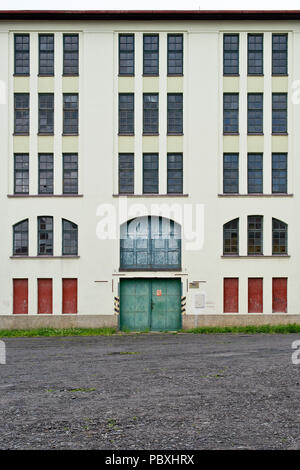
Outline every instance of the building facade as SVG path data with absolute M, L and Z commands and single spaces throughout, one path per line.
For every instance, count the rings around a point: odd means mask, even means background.
M 1 136 L 0 209 L 2 225 L 0 246 L 1 262 L 0 328 L 23 328 L 35 326 L 113 326 L 134 330 L 173 330 L 201 325 L 227 325 L 300 322 L 300 247 L 298 243 L 300 199 L 297 183 L 300 176 L 300 144 L 297 130 L 300 126 L 300 13 L 269 12 L 0 12 L 0 101 Z

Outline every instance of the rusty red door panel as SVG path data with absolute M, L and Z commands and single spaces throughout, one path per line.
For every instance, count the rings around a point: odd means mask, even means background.
M 287 278 L 273 278 L 272 281 L 272 312 L 275 313 L 279 312 L 282 313 L 287 313 Z
M 238 300 L 238 278 L 224 278 L 224 313 L 238 313 L 239 309 Z
M 263 279 L 261 278 L 248 278 L 248 312 L 251 313 L 262 313 L 263 311 Z
M 13 313 L 16 314 L 28 314 L 28 279 L 14 279 L 13 282 Z
M 53 313 L 52 306 L 52 279 L 38 279 L 38 313 L 41 314 L 51 314 Z
M 62 313 L 77 313 L 77 279 L 63 279 L 63 292 L 62 309 Z

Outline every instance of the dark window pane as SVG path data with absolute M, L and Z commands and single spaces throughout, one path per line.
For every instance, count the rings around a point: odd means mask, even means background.
M 15 154 L 14 157 L 14 194 L 29 194 L 29 154 Z
M 78 252 L 78 227 L 75 223 L 62 219 L 63 238 L 62 251 L 62 255 L 70 255 L 77 256 Z
M 119 134 L 134 134 L 134 94 L 128 94 L 120 93 L 119 96 Z
M 159 75 L 159 37 L 156 33 L 156 35 L 143 35 L 143 73 L 145 75 Z
M 233 134 L 237 134 L 239 130 L 239 93 L 224 93 L 223 98 L 223 133 Z
M 54 75 L 54 34 L 48 34 L 46 35 L 39 35 L 39 75 Z
M 263 154 L 255 154 L 249 153 L 248 156 L 248 193 L 263 193 Z
M 13 230 L 13 255 L 28 255 L 28 219 L 27 219 L 14 225 Z
M 38 217 L 38 255 L 53 255 L 53 217 L 41 216 L 43 217 Z
M 263 216 L 248 216 L 248 255 L 263 254 Z
M 177 94 L 173 94 L 167 93 L 167 134 L 183 134 L 183 95 L 178 93 Z
M 14 34 L 14 48 L 15 60 L 14 64 L 15 66 L 14 71 L 15 75 L 29 75 L 30 71 L 30 51 L 29 53 L 30 43 L 29 34 Z
M 63 154 L 63 194 L 78 194 L 78 154 Z
M 287 133 L 287 93 L 272 93 L 272 134 L 283 134 Z
M 158 94 L 143 94 L 143 134 L 158 134 L 159 122 L 158 124 L 159 114 L 159 107 Z
M 223 193 L 239 193 L 239 167 L 238 154 L 227 154 L 227 153 L 223 155 Z
M 134 34 L 120 34 L 119 37 L 119 75 L 134 75 Z
M 286 75 L 288 72 L 288 34 L 273 34 L 272 37 L 272 75 Z
M 53 194 L 53 154 L 39 154 L 39 194 Z
M 14 93 L 14 110 L 15 114 L 14 125 L 14 134 L 29 134 L 29 93 Z
M 167 156 L 167 193 L 170 194 L 174 193 L 181 194 L 183 193 L 183 155 L 180 153 L 176 153 L 172 154 L 170 152 Z
M 239 219 L 236 219 L 224 224 L 223 229 L 223 254 L 226 255 L 233 255 L 231 254 L 238 255 L 239 253 Z
M 119 194 L 134 194 L 134 154 L 119 154 Z
M 78 94 L 63 94 L 63 134 L 78 134 Z
M 277 154 L 273 153 L 272 156 L 272 193 L 287 193 L 287 153 L 281 153 Z
M 78 34 L 74 34 L 68 35 L 65 34 L 63 37 L 63 75 L 78 75 L 79 71 L 79 38 Z
M 143 193 L 158 193 L 159 188 L 158 183 L 158 154 L 144 154 L 143 157 Z
M 287 233 L 288 225 L 283 222 L 274 218 L 272 220 L 272 254 L 287 254 Z
M 168 34 L 168 62 L 167 71 L 168 75 L 183 75 L 183 34 Z
M 239 75 L 239 34 L 224 34 L 223 39 L 223 71 L 224 75 Z
M 263 93 L 249 93 L 248 96 L 248 134 L 263 134 Z
M 263 34 L 248 34 L 248 75 L 263 75 Z
M 49 94 L 41 93 L 39 95 L 39 134 L 54 134 L 54 93 Z

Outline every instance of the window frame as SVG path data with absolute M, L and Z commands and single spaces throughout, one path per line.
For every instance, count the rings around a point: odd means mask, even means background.
M 257 153 L 249 152 L 247 155 L 247 193 L 250 194 L 263 194 L 263 153 Z M 254 176 L 249 176 L 253 173 L 259 172 L 260 171 L 261 173 L 261 191 L 250 191 L 251 185 L 250 180 L 255 180 L 258 179 Z M 261 168 L 259 168 L 257 161 L 253 162 L 250 162 L 251 157 L 255 157 L 253 156 L 260 156 Z M 249 163 L 253 164 L 257 163 L 257 167 L 253 168 L 249 168 Z
M 29 176 L 29 153 L 14 153 L 14 194 L 29 194 L 30 185 Z M 25 178 L 25 180 L 27 179 L 28 181 L 28 190 L 26 191 L 16 191 L 17 186 L 16 181 L 16 172 L 18 171 L 22 171 L 22 181 L 24 180 L 23 174 L 26 173 L 27 173 L 27 178 Z M 16 162 L 16 158 L 21 156 L 24 157 L 26 156 L 27 158 L 27 170 L 26 168 L 18 169 L 17 170 L 16 165 L 18 162 Z M 24 164 L 24 161 L 23 161 L 19 163 L 21 163 Z M 24 185 L 25 184 L 21 185 L 24 186 Z
M 134 174 L 135 170 L 134 166 L 134 153 L 119 153 L 118 156 L 118 193 L 126 195 L 127 194 L 134 194 L 134 188 L 135 184 L 134 179 Z M 129 191 L 125 191 L 121 190 L 122 185 L 121 182 L 122 178 L 123 180 L 123 175 L 125 175 L 128 174 L 131 181 L 125 185 L 127 186 L 131 185 L 133 190 Z M 126 157 L 124 156 L 129 157 L 131 161 L 124 162 L 126 163 L 130 166 L 131 164 L 132 168 L 129 167 L 125 168 L 121 168 L 121 161 L 122 157 Z
M 159 93 L 143 93 L 143 135 L 159 135 Z M 151 101 L 151 98 L 148 102 L 144 99 L 148 97 L 155 97 L 157 101 Z M 146 124 L 146 123 L 148 121 L 150 122 L 148 130 Z
M 183 93 L 167 93 L 167 135 L 183 135 L 183 124 L 184 126 L 183 117 Z M 179 104 L 182 106 L 177 108 L 176 103 L 176 97 L 181 97 L 181 101 Z M 171 126 L 170 122 L 173 120 L 175 122 L 180 119 L 180 127 L 174 124 Z M 169 99 L 173 97 L 175 98 L 173 102 L 173 107 L 169 106 L 172 104 L 172 100 Z
M 247 217 L 247 252 L 248 256 L 263 256 L 263 239 L 264 223 L 263 216 L 257 215 L 251 215 Z M 250 245 L 249 241 L 250 239 L 249 235 L 251 231 L 252 232 L 254 233 L 253 239 L 259 238 L 261 243 L 257 244 L 253 243 L 253 245 L 254 249 L 252 253 L 249 249 Z M 255 225 L 257 224 L 257 219 L 260 219 L 261 228 L 259 230 L 258 228 L 254 228 L 250 230 L 249 226 L 251 222 L 250 221 L 250 220 L 256 218 Z M 260 237 L 255 237 L 255 233 L 260 233 Z M 256 251 L 254 247 L 260 247 L 260 251 Z
M 239 93 L 223 93 L 223 135 L 239 135 Z M 225 125 L 225 120 L 228 120 L 227 119 L 231 121 L 236 121 L 236 125 L 234 127 L 235 130 L 232 129 L 228 130 L 224 129 L 230 125 L 228 124 Z M 235 97 L 237 97 L 237 101 L 232 100 L 229 107 L 228 103 L 226 103 L 226 99 L 228 96 Z M 231 115 L 234 111 L 236 115 L 236 116 L 232 117 Z M 233 128 L 233 124 L 231 122 L 230 127 Z M 232 106 L 237 105 L 236 109 Z M 229 114 L 229 117 L 227 117 L 227 114 Z M 224 105 L 228 105 L 228 107 L 226 106 Z
M 134 93 L 119 93 L 118 98 L 118 135 L 134 135 L 135 127 L 135 98 Z M 125 96 L 129 97 L 132 97 L 132 102 L 130 103 L 131 107 L 127 107 L 128 108 L 121 109 L 121 104 L 122 100 L 120 98 Z M 121 120 L 125 120 L 122 116 L 122 113 L 126 113 L 126 125 L 127 130 L 126 131 L 121 129 Z M 131 130 L 128 130 L 129 126 L 128 124 L 131 124 L 130 129 Z M 128 106 L 129 101 L 127 101 L 127 106 Z
M 135 74 L 135 34 L 133 33 L 119 33 L 118 40 L 118 53 L 119 51 L 118 58 L 118 75 L 121 76 L 134 76 Z M 121 72 L 121 61 L 124 59 L 121 59 L 121 53 L 132 54 L 132 58 L 130 59 L 125 59 L 127 60 L 131 60 L 133 65 L 129 67 L 132 68 L 132 72 Z M 127 50 L 122 51 L 121 48 L 121 37 L 131 37 L 133 38 L 132 45 L 132 50 L 127 51 Z
M 272 152 L 272 194 L 287 194 L 288 190 L 288 153 L 280 152 Z M 274 191 L 274 179 L 276 178 L 274 175 L 275 172 L 280 173 L 278 172 L 285 171 L 285 191 Z M 274 157 L 278 156 L 285 156 L 285 168 L 274 168 Z M 282 178 L 281 176 L 277 176 L 278 180 Z M 276 162 L 280 165 L 282 163 L 280 162 Z M 276 184 L 280 185 L 283 183 L 278 183 Z
M 21 220 L 13 225 L 13 256 L 28 256 L 29 254 L 29 218 Z M 26 221 L 26 230 L 22 230 L 18 233 L 21 233 L 21 244 L 22 242 L 23 234 L 26 233 L 25 240 L 27 241 L 26 246 L 26 251 L 24 252 L 18 253 L 16 249 L 16 232 L 16 228 L 19 226 L 24 224 Z
M 15 33 L 14 36 L 14 76 L 30 76 L 30 34 L 28 33 Z M 16 63 L 17 57 L 16 59 L 17 52 L 22 53 L 28 53 L 28 73 L 21 72 L 17 72 L 17 67 Z M 28 51 L 17 51 L 16 48 L 16 43 L 17 45 L 16 39 L 19 37 L 28 37 Z M 22 57 L 22 61 L 24 60 Z
M 79 93 L 63 93 L 63 135 L 79 135 Z M 68 118 L 70 120 L 76 120 L 76 130 L 75 132 L 71 132 L 66 130 L 66 126 L 71 128 L 74 124 L 66 124 L 66 113 L 72 113 L 70 112 L 77 114 L 76 118 L 72 117 Z M 66 97 L 74 97 L 76 96 L 77 98 L 77 107 L 67 107 L 65 106 L 67 102 L 65 100 Z
M 262 33 L 248 33 L 247 38 L 247 75 L 250 76 L 263 76 L 264 74 L 264 34 Z M 251 37 L 261 37 L 262 39 L 261 45 L 262 45 L 261 51 L 257 51 L 255 50 L 251 53 L 260 53 L 261 55 L 261 71 L 259 72 L 251 72 L 249 71 L 250 67 L 249 63 L 250 61 L 250 55 L 251 51 L 249 51 L 249 38 Z M 257 60 L 256 58 L 253 60 Z
M 239 76 L 239 33 L 223 33 L 223 75 L 226 76 Z M 231 55 L 236 54 L 237 58 L 237 61 L 236 72 L 232 72 L 232 70 L 230 73 L 225 71 L 226 68 L 225 63 L 226 60 L 233 60 L 232 57 L 230 59 L 226 59 L 226 54 L 230 54 Z M 225 45 L 225 39 L 230 37 L 237 37 L 237 49 L 236 51 L 232 50 L 226 50 Z M 230 43 L 230 46 L 232 46 L 232 43 Z M 229 67 L 234 67 L 232 66 L 226 66 Z
M 275 92 L 277 93 L 272 93 L 272 135 L 287 135 L 288 133 L 288 93 L 279 93 Z M 285 130 L 280 131 L 276 131 L 274 128 L 274 113 L 276 112 L 281 113 L 285 112 L 285 118 L 284 116 L 285 124 Z M 280 108 L 274 109 L 274 98 L 277 96 L 285 96 L 285 108 Z M 281 120 L 283 119 L 281 118 L 275 118 Z
M 62 256 L 78 256 L 78 225 L 70 220 L 62 218 Z M 72 233 L 74 235 L 75 233 L 76 249 L 73 253 L 67 253 L 65 252 L 66 248 L 66 242 L 65 235 L 67 234 L 70 233 L 71 235 L 70 241 L 73 241 L 72 237 Z M 76 227 L 71 229 L 66 229 L 65 224 L 65 223 L 71 224 L 71 225 Z
M 79 178 L 78 180 L 79 174 L 78 153 L 76 153 L 64 152 L 62 156 L 62 186 L 63 194 L 69 194 L 74 195 L 78 194 Z M 73 178 L 66 178 L 64 173 L 68 171 L 71 172 L 76 171 L 77 175 L 76 180 L 76 192 L 66 191 L 65 184 L 66 186 L 66 180 L 71 180 L 71 182 Z M 65 163 L 73 164 L 75 162 L 66 162 L 65 159 L 67 157 L 74 157 L 72 156 L 76 156 L 76 168 L 65 168 Z
M 38 156 L 38 194 L 43 195 L 49 195 L 54 194 L 54 157 L 53 153 L 39 153 Z M 49 178 L 48 176 L 43 176 L 43 174 L 47 174 L 49 173 L 52 172 L 52 178 L 50 175 L 50 181 L 51 179 L 52 184 L 50 184 L 50 189 L 52 186 L 52 190 L 48 191 L 42 191 L 41 188 L 41 178 L 48 180 Z M 48 162 L 41 162 L 41 157 L 51 157 L 52 161 Z M 52 168 L 41 168 L 42 164 L 46 164 L 47 166 L 51 164 L 52 164 Z M 47 188 L 48 184 L 46 184 Z
M 239 218 L 235 218 L 223 224 L 223 256 L 239 256 Z M 227 232 L 231 236 L 227 239 L 229 239 L 229 243 L 230 251 L 226 251 L 226 245 L 225 240 L 227 240 L 226 235 Z M 234 244 L 233 239 L 233 235 L 236 234 L 236 241 Z M 236 246 L 236 250 L 231 249 Z M 236 224 L 236 227 L 233 226 L 233 224 Z
M 55 75 L 54 64 L 54 60 L 55 38 L 54 34 L 48 33 L 40 33 L 39 36 L 39 43 L 38 41 L 39 47 L 39 70 L 38 75 L 41 76 L 47 77 L 48 76 L 53 76 Z M 52 64 L 51 66 L 52 68 L 52 73 L 47 71 L 48 72 L 41 72 L 41 55 L 43 54 L 47 54 L 47 59 L 42 59 L 45 60 L 51 60 Z M 48 50 L 48 49 L 44 51 L 41 50 L 41 38 L 45 37 L 50 38 L 53 38 L 53 46 L 52 50 Z M 52 54 L 52 59 L 48 59 L 48 54 Z M 48 64 L 47 67 L 49 67 Z M 48 42 L 47 45 L 48 47 Z
M 181 33 L 169 33 L 167 36 L 167 76 L 183 76 L 184 74 L 184 35 Z M 181 37 L 181 50 L 176 51 L 176 46 L 175 48 L 171 48 L 170 46 L 171 44 L 169 39 L 173 37 Z M 181 70 L 180 72 L 170 72 L 170 68 L 173 67 L 178 67 L 176 66 L 171 66 L 170 62 L 172 61 L 170 60 L 180 61 L 178 60 L 182 61 L 180 66 Z M 172 59 L 170 57 L 171 54 L 178 54 L 176 53 L 181 54 L 181 57 Z
M 146 152 L 148 153 L 143 153 L 143 194 L 159 194 L 159 154 L 154 152 L 152 153 Z M 151 181 L 151 178 L 147 174 L 151 172 L 156 172 L 155 178 L 154 182 L 150 183 L 154 186 L 155 184 L 155 191 L 145 190 L 148 184 L 151 185 L 147 181 L 147 180 Z M 145 163 L 151 165 L 156 165 L 157 168 L 145 168 Z M 150 157 L 155 157 L 154 161 L 145 162 L 145 158 Z
M 272 218 L 272 255 L 278 256 L 283 255 L 288 255 L 288 224 L 280 220 L 273 217 Z M 277 247 L 279 248 L 279 252 L 274 249 L 275 245 L 275 239 L 274 235 L 276 231 L 277 232 L 279 233 L 278 239 L 278 243 Z M 275 228 L 273 224 L 278 223 L 283 225 L 283 227 L 281 227 Z M 284 246 L 284 251 L 280 251 L 280 246 Z M 279 242 L 283 239 L 282 238 L 284 239 L 284 243 L 283 245 Z M 284 234 L 284 237 L 281 237 L 281 234 Z
M 181 152 L 168 152 L 167 155 L 167 194 L 183 194 L 183 153 Z M 170 181 L 171 179 L 178 180 L 180 180 L 180 183 L 175 182 L 175 185 L 179 184 L 182 186 L 181 187 L 180 191 L 171 191 L 170 188 Z M 181 161 L 179 162 L 171 162 L 169 161 L 171 157 L 180 157 Z M 181 167 L 182 168 L 171 168 L 169 167 L 170 163 L 172 163 L 176 165 L 180 163 Z M 171 178 L 170 173 L 172 174 L 174 173 L 178 173 L 181 172 L 181 174 L 180 178 L 176 177 Z
M 79 76 L 79 34 L 77 33 L 64 33 L 63 36 L 63 76 Z M 76 62 L 76 66 L 72 65 L 69 67 L 76 68 L 76 71 L 68 72 L 66 72 L 66 68 L 65 61 L 68 60 L 74 60 L 74 58 L 70 59 L 66 58 L 68 54 L 74 54 L 76 53 L 77 55 Z M 65 46 L 66 44 L 65 39 L 69 37 L 77 37 L 77 50 L 67 51 Z
M 263 135 L 264 131 L 263 112 L 263 104 L 264 98 L 263 93 L 248 93 L 247 96 L 247 135 Z M 258 98 L 258 97 L 262 100 L 259 102 L 258 100 L 251 103 L 251 98 L 255 98 L 254 97 Z M 250 121 L 255 121 L 255 124 L 250 126 Z M 256 121 L 260 120 L 259 124 L 256 125 Z M 261 107 L 256 106 L 256 104 L 260 104 Z M 251 130 L 251 128 L 254 129 L 255 130 Z
M 147 33 L 143 34 L 143 76 L 159 76 L 159 35 L 158 33 L 154 34 L 148 33 L 150 34 Z M 144 62 L 150 59 L 147 59 L 147 56 L 151 56 L 152 54 L 156 54 L 156 58 L 154 59 L 151 58 L 150 60 L 154 60 L 156 61 L 155 70 L 154 72 L 146 72 L 145 69 L 146 67 Z M 157 38 L 157 49 L 155 50 L 150 50 L 150 51 L 145 49 L 146 44 L 145 43 L 145 38 L 150 38 Z
M 38 93 L 38 135 L 54 135 L 54 93 Z M 43 108 L 42 109 L 41 104 L 42 98 L 46 98 L 46 97 L 50 98 L 51 96 L 52 100 L 52 107 L 43 106 Z M 47 122 L 46 126 L 50 128 L 47 130 L 42 130 L 41 127 L 41 120 L 46 118 Z M 52 119 L 52 128 L 51 126 L 48 122 L 49 121 L 51 122 Z M 40 114 L 44 113 L 45 118 Z M 47 101 L 46 106 L 48 103 Z
M 54 221 L 53 216 L 38 216 L 37 221 L 37 249 L 38 256 L 53 256 L 54 252 Z M 40 236 L 42 233 L 47 234 L 51 234 L 52 236 L 51 241 L 52 239 L 51 248 L 51 252 L 46 252 L 44 253 L 40 251 L 40 244 L 41 238 Z M 40 229 L 40 223 L 41 219 L 47 219 L 51 220 L 52 229 Z M 47 247 L 47 245 L 45 242 L 45 247 Z M 48 223 L 47 221 L 46 224 Z
M 30 131 L 30 94 L 28 93 L 14 93 L 14 135 L 29 135 Z M 21 119 L 25 119 L 26 118 L 27 122 L 26 129 L 28 130 L 22 131 L 17 131 L 17 123 L 16 125 L 17 117 L 17 113 L 19 112 L 23 113 L 27 112 L 27 116 L 25 116 L 25 118 L 21 118 Z M 17 109 L 16 105 L 17 97 L 20 97 L 18 96 L 28 97 L 28 107 L 18 107 Z
M 272 33 L 272 76 L 288 76 L 288 33 Z M 274 57 L 275 54 L 282 53 L 280 49 L 275 49 L 274 46 L 274 38 L 276 37 L 286 37 L 286 50 L 284 51 L 286 55 L 285 60 L 285 72 L 280 73 L 279 71 L 275 72 L 274 69 L 274 63 L 276 59 Z
M 239 153 L 230 153 L 227 152 L 223 153 L 223 194 L 239 194 Z M 226 184 L 225 185 L 226 180 L 233 180 L 233 178 L 226 178 L 224 173 L 228 171 L 232 172 L 231 173 L 235 171 L 236 173 L 236 181 L 237 191 L 227 191 L 225 190 Z M 232 157 L 234 156 L 236 157 L 236 164 L 237 168 L 225 168 L 225 158 L 230 156 Z M 228 162 L 231 164 L 235 163 L 235 162 L 230 161 L 232 162 Z

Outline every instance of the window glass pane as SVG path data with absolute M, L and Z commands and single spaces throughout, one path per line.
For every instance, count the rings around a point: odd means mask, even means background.
M 54 94 L 50 94 L 40 93 L 39 96 L 39 134 L 54 134 Z
M 238 133 L 239 129 L 239 93 L 223 93 L 223 130 L 224 134 L 228 133 L 229 134 L 234 134 Z
M 78 154 L 63 154 L 63 194 L 78 194 Z
M 28 255 L 28 219 L 27 219 L 13 226 L 13 239 L 14 237 L 13 246 L 13 255 Z
M 286 75 L 288 72 L 288 34 L 272 34 L 272 75 Z
M 174 94 L 168 93 L 167 98 L 167 134 L 183 134 L 183 95 L 178 93 Z
M 283 134 L 287 133 L 287 93 L 272 93 L 272 134 Z
M 168 72 L 167 70 L 168 75 L 183 75 L 183 34 L 168 34 Z
M 78 134 L 78 94 L 63 94 L 63 134 Z
M 14 109 L 15 107 L 14 132 L 16 134 L 29 134 L 29 93 L 14 93 Z
M 15 154 L 14 157 L 14 194 L 29 194 L 29 154 Z
M 119 37 L 119 75 L 134 75 L 134 34 L 120 34 Z
M 263 216 L 248 216 L 248 254 L 251 255 L 259 254 L 263 254 Z
M 223 71 L 224 75 L 239 75 L 239 34 L 224 34 L 223 39 Z
M 53 255 L 53 217 L 47 217 L 41 216 L 43 217 L 38 217 L 38 255 Z
M 119 194 L 134 194 L 134 154 L 119 154 Z
M 234 254 L 237 255 L 239 254 L 239 219 L 236 219 L 224 224 L 223 229 L 223 254 L 226 255 Z
M 263 134 L 263 93 L 249 93 L 248 96 L 248 134 Z
M 15 69 L 14 71 L 15 75 L 29 75 L 30 69 L 30 57 L 29 53 L 30 43 L 29 34 L 14 34 L 14 55 L 15 53 L 14 61 Z
M 287 254 L 287 231 L 288 225 L 283 222 L 279 220 L 273 218 L 272 221 L 272 253 L 275 254 Z
M 63 238 L 62 255 L 70 255 L 77 256 L 78 252 L 78 226 L 74 223 L 63 219 L 62 223 L 63 225 Z
M 159 75 L 159 35 L 144 35 L 143 38 L 143 75 Z
M 134 94 L 128 94 L 120 93 L 119 96 L 119 134 L 134 134 Z
M 69 35 L 65 34 L 63 36 L 63 75 L 78 75 L 79 71 L 79 38 L 78 34 L 73 34 Z
M 227 154 L 227 153 L 223 155 L 223 193 L 239 193 L 239 169 L 238 154 Z
M 287 193 L 287 153 L 281 153 L 277 154 L 273 153 L 272 156 L 272 193 Z
M 159 107 L 158 94 L 143 94 L 143 132 L 145 134 L 158 134 Z
M 263 154 L 255 154 L 249 153 L 248 156 L 248 193 L 263 193 Z
M 39 35 L 39 75 L 54 75 L 54 34 L 47 35 Z
M 182 194 L 183 190 L 183 155 L 180 153 L 176 153 L 172 154 L 170 152 L 167 156 L 167 193 L 170 194 L 175 193 Z
M 53 154 L 39 154 L 39 194 L 53 194 Z
M 158 193 L 158 154 L 144 154 L 143 157 L 143 193 Z
M 263 75 L 263 34 L 248 34 L 248 75 Z

